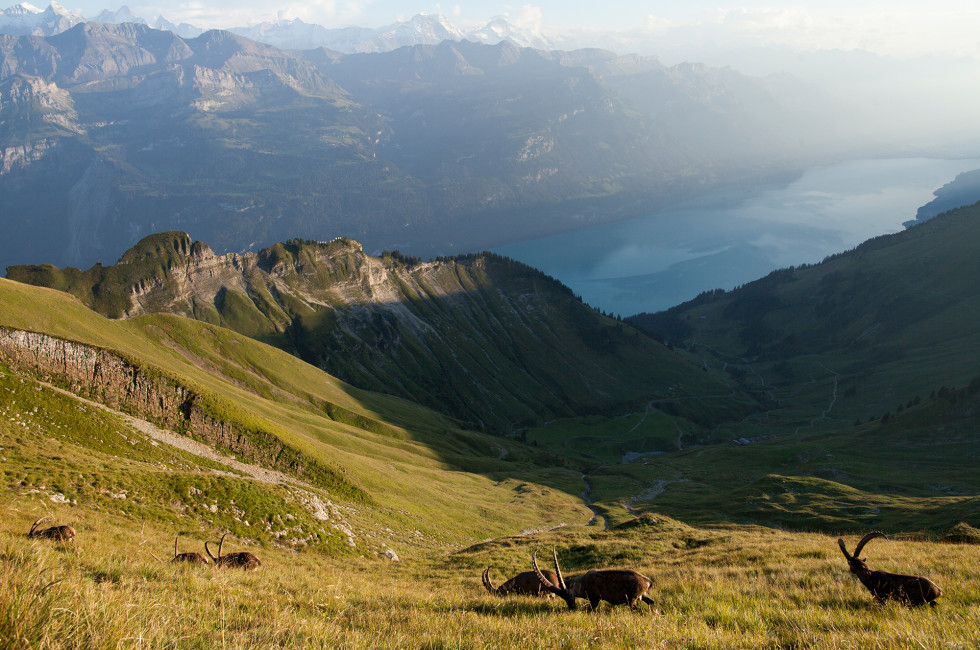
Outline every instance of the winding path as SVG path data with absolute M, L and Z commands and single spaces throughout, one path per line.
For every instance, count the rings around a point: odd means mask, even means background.
M 66 390 L 48 383 L 38 381 L 40 385 L 92 407 L 100 409 L 118 417 L 128 425 L 151 439 L 202 458 L 224 465 L 246 477 L 260 482 L 272 484 L 286 484 L 311 489 L 313 486 L 301 480 L 283 473 L 252 464 L 244 463 L 232 457 L 220 453 L 211 447 L 188 437 L 160 428 L 149 422 L 111 408 L 103 404 L 86 399 Z M 232 475 L 232 473 L 212 469 L 213 473 Z

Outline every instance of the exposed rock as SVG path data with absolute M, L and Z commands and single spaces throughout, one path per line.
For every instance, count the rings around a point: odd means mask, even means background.
M 188 431 L 211 446 L 229 451 L 248 460 L 303 478 L 312 484 L 330 488 L 324 481 L 324 476 L 334 477 L 334 472 L 305 457 L 302 453 L 286 445 L 272 433 L 259 430 L 247 431 L 234 424 L 214 418 L 203 408 L 201 396 L 161 375 L 148 372 L 110 351 L 37 333 L 0 328 L 0 359 L 13 366 L 42 375 L 68 387 L 74 393 L 85 396 L 114 408 L 131 412 L 176 431 Z

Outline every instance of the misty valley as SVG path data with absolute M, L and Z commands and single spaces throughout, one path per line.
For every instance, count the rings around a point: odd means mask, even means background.
M 780 48 L 726 50 L 731 63 L 699 63 L 614 51 L 625 43 L 720 56 L 692 39 L 687 50 L 667 47 L 674 28 L 651 20 L 643 32 L 549 38 L 508 15 L 458 30 L 445 17 L 426 14 L 382 28 L 330 29 L 284 17 L 238 30 L 205 29 L 159 17 L 151 25 L 124 7 L 92 21 L 57 4 L 42 10 L 23 3 L 0 14 L 0 648 L 850 648 L 975 647 L 980 643 L 980 142 L 967 106 L 948 106 L 947 77 L 962 85 L 962 103 L 979 62 L 967 57 L 902 60 L 857 49 L 792 50 L 787 70 L 773 72 Z

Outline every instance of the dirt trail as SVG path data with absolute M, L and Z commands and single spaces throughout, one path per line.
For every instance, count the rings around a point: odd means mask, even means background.
M 86 399 L 66 390 L 44 382 L 37 382 L 48 388 L 92 407 L 97 408 L 117 416 L 134 429 L 154 440 L 189 453 L 224 465 L 253 479 L 264 483 L 277 484 L 288 484 L 306 488 L 313 488 L 309 484 L 296 478 L 274 470 L 270 470 L 256 465 L 241 462 L 230 456 L 223 455 L 209 446 L 182 435 L 160 428 L 149 422 L 113 409 L 103 404 Z M 223 473 L 217 470 L 212 470 L 216 473 Z
M 604 523 L 603 530 L 608 530 L 610 526 L 610 522 L 606 516 L 600 514 L 598 509 L 593 503 L 591 496 L 592 487 L 588 480 L 588 474 L 582 473 L 581 478 L 585 485 L 585 489 L 581 494 L 582 498 L 586 501 L 586 506 L 592 511 L 593 515 L 589 522 L 585 526 L 591 526 L 596 523 L 597 519 L 601 517 Z

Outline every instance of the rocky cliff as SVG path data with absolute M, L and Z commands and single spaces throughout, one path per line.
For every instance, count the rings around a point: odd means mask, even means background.
M 257 464 L 282 471 L 344 496 L 365 499 L 365 495 L 352 486 L 335 470 L 317 463 L 285 444 L 272 433 L 215 418 L 208 412 L 201 394 L 177 383 L 151 368 L 139 366 L 113 352 L 39 333 L 0 328 L 0 361 L 65 387 L 75 393 L 146 419 Z

